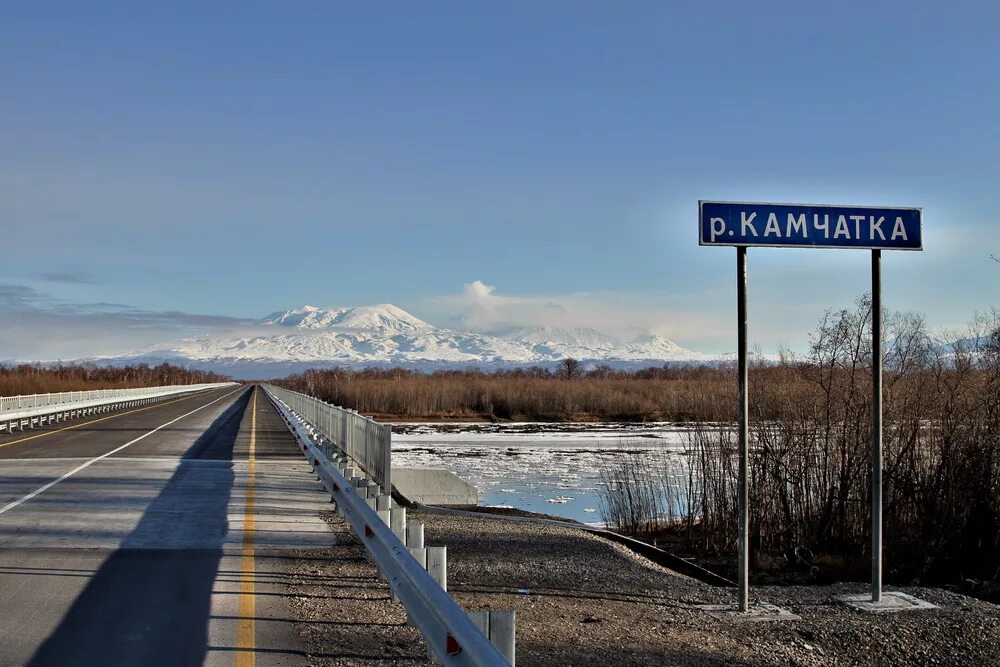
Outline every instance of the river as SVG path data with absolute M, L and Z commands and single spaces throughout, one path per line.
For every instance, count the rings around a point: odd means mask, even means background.
M 443 468 L 478 487 L 481 505 L 503 506 L 555 515 L 593 524 L 602 523 L 598 490 L 602 488 L 600 469 L 624 451 L 644 449 L 657 450 L 661 468 L 649 474 L 685 477 L 687 466 L 683 451 L 689 428 L 675 423 L 648 423 L 640 424 L 602 422 L 596 423 L 393 423 L 393 465 L 402 467 Z

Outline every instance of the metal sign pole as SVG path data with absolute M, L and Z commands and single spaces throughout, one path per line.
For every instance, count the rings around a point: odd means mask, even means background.
M 749 611 L 749 493 L 747 350 L 747 247 L 789 248 L 793 247 L 870 249 L 872 253 L 872 300 L 873 390 L 871 455 L 872 563 L 871 601 L 864 600 L 864 604 L 875 607 L 883 601 L 882 586 L 882 480 L 883 462 L 882 441 L 883 345 L 881 289 L 881 249 L 922 251 L 922 209 L 917 208 L 699 200 L 698 228 L 700 246 L 732 246 L 737 248 L 739 414 L 738 524 L 738 578 L 740 611 Z
M 739 611 L 746 612 L 749 608 L 749 587 L 748 572 L 749 568 L 748 537 L 749 512 L 748 507 L 748 399 L 747 383 L 748 379 L 747 362 L 747 248 L 740 246 L 737 250 L 737 291 L 738 331 L 739 418 L 739 429 L 738 512 L 739 516 L 738 559 Z
M 872 335 L 873 339 L 872 356 L 872 388 L 873 392 L 872 425 L 872 566 L 871 597 L 873 603 L 879 603 L 882 598 L 882 375 L 883 369 L 881 283 L 881 250 L 875 249 L 872 253 Z

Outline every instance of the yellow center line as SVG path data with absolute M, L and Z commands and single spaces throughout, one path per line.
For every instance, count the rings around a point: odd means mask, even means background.
M 0 447 L 5 447 L 44 437 L 73 429 L 132 414 L 153 409 L 192 398 L 197 395 L 192 395 L 181 398 L 161 403 L 156 403 L 149 406 L 115 414 L 85 422 L 65 427 L 52 431 L 45 432 L 4 443 L 0 443 Z
M 253 667 L 255 663 L 255 575 L 254 548 L 255 480 L 255 450 L 257 399 L 258 389 L 255 385 L 251 409 L 251 424 L 248 451 L 248 461 L 241 568 L 240 590 L 238 612 L 236 664 L 239 667 Z

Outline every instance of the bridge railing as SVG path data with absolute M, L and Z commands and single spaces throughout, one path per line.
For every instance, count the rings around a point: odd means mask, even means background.
M 11 430 L 14 426 L 31 425 L 47 416 L 80 411 L 88 411 L 124 403 L 153 400 L 169 396 L 237 385 L 230 383 L 210 383 L 149 387 L 77 391 L 0 397 L 0 430 Z
M 348 456 L 384 489 L 391 489 L 391 426 L 381 424 L 352 410 L 335 406 L 313 397 L 269 384 L 267 390 L 286 404 L 328 440 Z
M 422 525 L 419 534 L 420 545 L 411 550 L 400 536 L 409 533 L 406 527 L 406 509 L 393 504 L 388 489 L 357 473 L 354 463 L 348 463 L 343 452 L 333 451 L 317 437 L 318 430 L 283 398 L 295 393 L 265 384 L 265 389 L 291 430 L 318 478 L 328 491 L 337 511 L 348 523 L 388 583 L 394 599 L 402 603 L 407 612 L 408 622 L 418 628 L 424 636 L 433 663 L 452 667 L 510 667 L 513 663 L 513 625 L 510 629 L 509 658 L 504 655 L 447 592 L 443 579 L 437 579 L 427 570 Z M 416 559 L 415 552 L 423 552 L 420 562 Z M 440 576 L 446 576 L 443 561 Z

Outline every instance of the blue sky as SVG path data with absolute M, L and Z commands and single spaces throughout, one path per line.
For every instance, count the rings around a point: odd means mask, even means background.
M 924 207 L 924 253 L 885 253 L 885 298 L 889 308 L 923 311 L 934 328 L 960 325 L 976 311 L 999 305 L 1000 256 L 1000 52 L 998 3 L 682 3 L 648 2 L 362 3 L 314 2 L 258 3 L 24 3 L 6 6 L 0 28 L 0 218 L 6 247 L 0 269 L 0 357 L 69 355 L 132 346 L 305 304 L 340 305 L 391 302 L 437 324 L 458 323 L 483 300 L 503 298 L 502 324 L 536 324 L 539 303 L 564 305 L 565 323 L 624 333 L 653 329 L 699 351 L 734 349 L 734 250 L 696 246 L 697 199 L 795 201 Z M 770 351 L 782 343 L 799 350 L 824 308 L 847 306 L 869 286 L 865 251 L 755 250 L 750 251 L 751 341 Z

